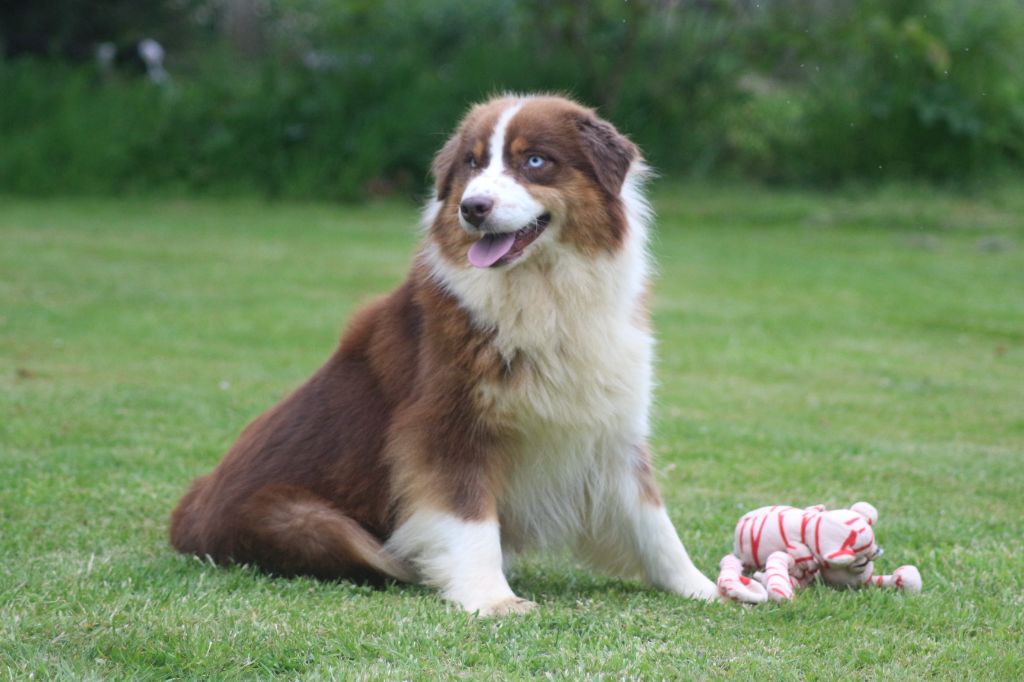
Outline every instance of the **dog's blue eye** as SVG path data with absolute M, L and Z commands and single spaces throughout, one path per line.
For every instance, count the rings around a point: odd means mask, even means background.
M 527 166 L 532 169 L 538 169 L 544 166 L 547 160 L 543 157 L 538 155 L 531 155 L 527 160 Z

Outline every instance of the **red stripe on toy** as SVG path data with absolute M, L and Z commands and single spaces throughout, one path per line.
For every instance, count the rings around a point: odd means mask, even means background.
M 739 550 L 741 554 L 744 550 L 744 540 L 743 535 L 747 524 L 749 520 L 749 515 L 745 515 L 741 520 L 741 522 L 738 534 L 738 538 Z
M 751 524 L 750 531 L 751 547 L 751 551 L 754 564 L 758 567 L 762 567 L 758 554 L 759 554 L 759 546 L 766 522 L 768 517 L 766 515 L 761 518 L 761 524 L 756 536 L 754 533 L 754 526 L 756 522 Z
M 856 540 L 858 534 L 854 531 L 851 531 L 841 546 L 840 549 L 827 555 L 827 559 L 833 559 L 839 556 L 851 556 L 855 553 L 852 549 L 853 544 Z
M 784 523 L 783 514 L 780 513 L 777 518 L 778 518 L 778 522 L 779 532 L 784 545 L 788 549 L 794 549 L 795 547 L 789 543 L 784 527 Z

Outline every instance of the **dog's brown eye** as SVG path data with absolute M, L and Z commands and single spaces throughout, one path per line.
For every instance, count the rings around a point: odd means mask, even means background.
M 468 166 L 473 169 L 477 168 L 477 162 L 475 157 L 471 154 L 466 156 L 465 162 Z

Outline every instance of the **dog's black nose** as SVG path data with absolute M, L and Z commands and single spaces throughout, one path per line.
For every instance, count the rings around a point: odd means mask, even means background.
M 475 196 L 463 200 L 460 205 L 461 214 L 464 219 L 475 227 L 480 227 L 491 211 L 495 202 L 491 199 L 483 196 Z

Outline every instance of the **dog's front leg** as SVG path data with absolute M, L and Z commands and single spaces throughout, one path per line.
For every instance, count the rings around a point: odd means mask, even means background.
M 640 575 L 652 586 L 683 596 L 706 600 L 719 599 L 717 586 L 694 565 L 681 541 L 660 497 L 650 466 L 646 446 L 632 449 L 628 470 L 615 477 L 616 483 L 607 487 L 608 498 L 594 513 L 589 536 L 581 549 L 594 564 L 618 575 Z
M 634 506 L 630 521 L 635 535 L 634 539 L 646 579 L 654 586 L 679 595 L 706 600 L 718 599 L 717 586 L 702 573 L 692 562 L 671 521 L 663 504 L 653 502 L 640 498 Z
M 392 488 L 396 495 L 396 512 L 400 522 L 385 544 L 388 550 L 414 567 L 422 584 L 438 589 L 444 597 L 471 613 L 488 616 L 527 612 L 537 605 L 514 595 L 503 572 L 503 556 L 495 492 L 501 455 L 494 447 L 495 437 L 461 401 L 451 405 L 450 396 L 460 394 L 459 388 L 436 382 L 420 401 L 405 407 L 393 426 L 388 445 L 388 456 L 395 464 Z
M 517 597 L 510 588 L 503 572 L 502 552 L 498 522 L 495 518 L 468 519 L 452 513 L 431 509 L 419 509 L 411 514 L 407 521 L 398 528 L 388 543 L 389 549 L 399 555 L 407 558 L 417 567 L 423 584 L 439 589 L 443 597 L 458 604 L 465 610 L 485 617 L 527 612 L 537 606 L 533 602 Z

